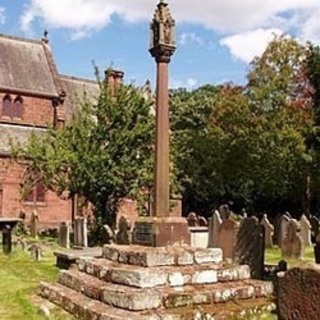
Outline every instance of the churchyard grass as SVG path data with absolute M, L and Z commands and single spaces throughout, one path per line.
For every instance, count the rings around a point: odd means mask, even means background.
M 40 281 L 56 281 L 58 270 L 55 266 L 55 261 L 53 253 L 53 246 L 44 245 L 43 248 L 43 256 L 41 261 L 34 261 L 30 256 L 30 252 L 25 252 L 18 248 L 14 248 L 12 254 L 7 256 L 0 252 L 0 319 L 3 320 L 41 320 L 48 319 L 39 309 L 38 305 L 44 305 L 48 311 L 46 303 L 41 300 L 38 295 L 38 291 Z M 55 320 L 68 320 L 73 319 L 56 308 L 50 310 L 50 315 L 49 319 Z
M 284 259 L 288 262 L 288 266 L 291 267 L 300 265 L 312 262 L 314 263 L 315 261 L 313 247 L 310 246 L 305 249 L 304 256 L 302 260 L 290 259 L 286 259 L 281 257 L 281 250 L 276 246 L 272 247 L 274 248 L 267 248 L 265 252 L 265 264 L 277 264 L 280 260 Z

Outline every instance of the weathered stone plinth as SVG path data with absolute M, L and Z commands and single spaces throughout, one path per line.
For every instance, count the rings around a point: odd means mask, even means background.
M 60 271 L 57 284 L 41 283 L 41 295 L 74 315 L 79 319 L 115 319 L 119 320 L 130 319 L 150 320 L 155 319 L 191 319 L 178 314 L 182 311 L 176 308 L 195 308 L 201 305 L 213 305 L 219 303 L 242 299 L 253 299 L 270 296 L 273 289 L 271 283 L 254 280 L 250 280 L 250 268 L 246 265 L 230 265 L 222 262 L 222 252 L 220 248 L 198 249 L 188 246 L 166 247 L 156 247 L 105 245 L 103 249 L 103 258 L 82 257 L 78 259 L 78 269 Z
M 191 240 L 187 222 L 186 218 L 178 217 L 140 217 L 135 223 L 133 234 L 133 243 L 137 245 L 142 245 L 156 247 L 162 247 L 180 245 L 190 245 Z

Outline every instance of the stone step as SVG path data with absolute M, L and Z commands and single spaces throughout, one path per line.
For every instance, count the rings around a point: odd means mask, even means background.
M 117 308 L 92 299 L 78 292 L 64 286 L 58 283 L 56 284 L 51 284 L 43 282 L 40 285 L 40 293 L 42 297 L 46 299 L 70 313 L 77 319 L 90 320 L 161 320 L 166 318 L 155 315 L 149 314 L 144 315 L 139 312 L 131 312 Z
M 73 270 L 71 271 L 61 271 L 59 275 L 59 283 L 64 285 L 89 297 L 119 308 L 136 311 L 155 309 L 163 307 L 167 308 L 171 308 L 194 305 L 224 302 L 234 299 L 246 299 L 264 296 L 272 294 L 273 288 L 271 283 L 254 280 L 246 280 L 222 283 L 195 285 L 187 285 L 183 287 L 161 287 L 152 289 L 148 288 L 140 289 L 112 283 L 107 283 L 80 271 Z
M 103 258 L 113 261 L 121 263 L 146 267 L 173 266 L 178 266 L 200 264 L 207 264 L 220 263 L 223 259 L 222 250 L 219 248 L 195 248 L 188 246 L 156 247 L 158 248 L 133 245 L 115 245 L 104 245 L 103 250 Z
M 246 265 L 227 265 L 222 263 L 218 264 L 210 264 L 185 266 L 151 267 L 147 268 L 131 265 L 122 264 L 103 259 L 81 258 L 78 262 L 78 269 L 81 271 L 96 277 L 101 280 L 130 286 L 140 288 L 150 288 L 167 285 L 172 286 L 182 286 L 190 284 L 200 284 L 243 280 L 250 278 L 250 268 Z

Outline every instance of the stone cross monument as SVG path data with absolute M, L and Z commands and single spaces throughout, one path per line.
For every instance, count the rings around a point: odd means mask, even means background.
M 175 22 L 170 13 L 167 3 L 161 0 L 156 9 L 150 25 L 150 47 L 149 51 L 155 59 L 157 67 L 156 94 L 156 132 L 155 155 L 154 185 L 153 210 L 152 217 L 139 218 L 136 222 L 135 226 L 133 239 L 134 243 L 155 246 L 164 246 L 190 243 L 190 236 L 186 219 L 180 216 L 174 216 L 170 213 L 169 172 L 169 105 L 168 82 L 168 67 L 171 57 L 176 49 L 174 39 L 174 30 Z

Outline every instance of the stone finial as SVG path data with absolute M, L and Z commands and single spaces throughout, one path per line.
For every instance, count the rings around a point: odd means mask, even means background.
M 155 12 L 152 20 L 150 24 L 150 51 L 151 55 L 157 59 L 166 59 L 168 63 L 171 56 L 175 50 L 175 40 L 174 33 L 175 21 L 172 17 L 168 7 L 168 4 L 163 1 L 160 1 Z

